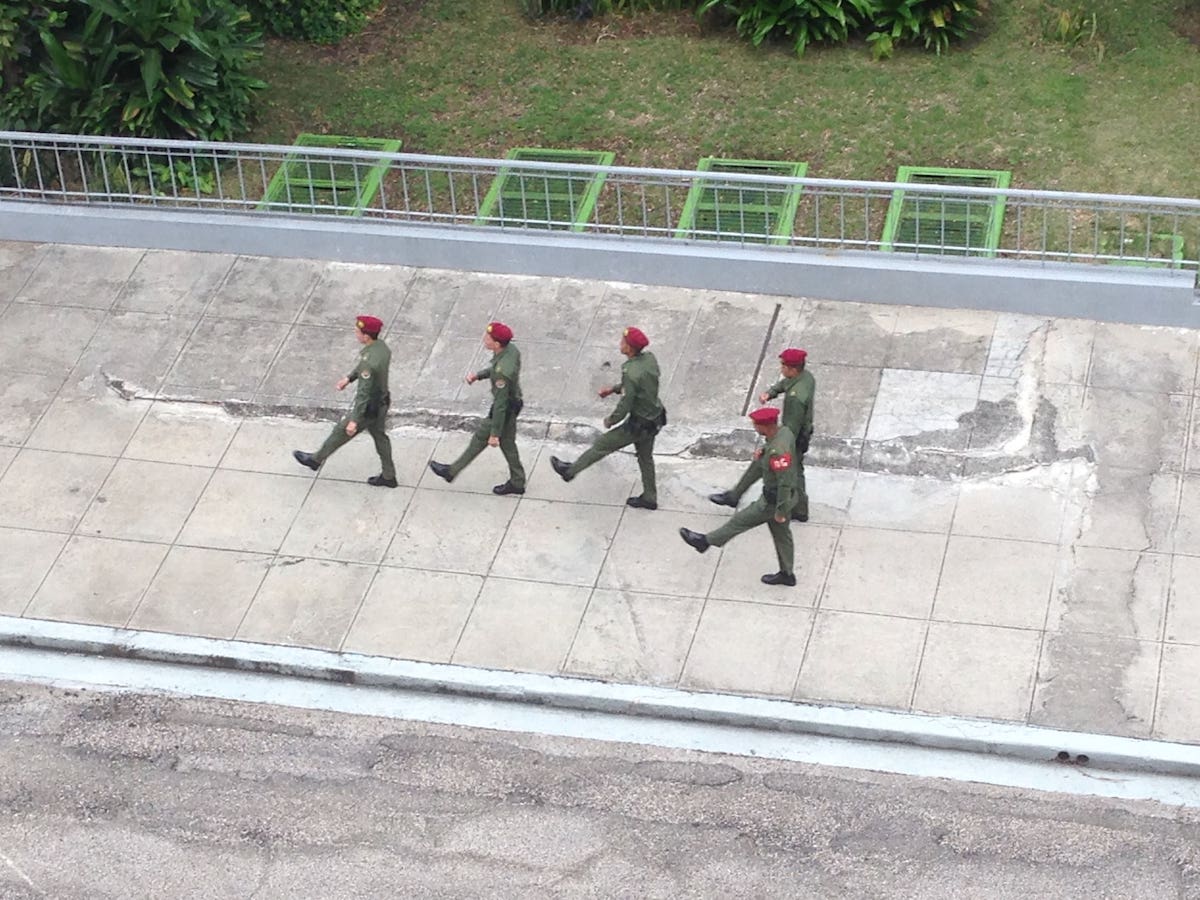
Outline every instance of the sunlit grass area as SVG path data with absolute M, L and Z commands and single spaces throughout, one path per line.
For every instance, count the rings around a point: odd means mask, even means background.
M 1200 49 L 1178 30 L 1178 0 L 1094 0 L 1097 27 L 1069 43 L 1054 39 L 1047 25 L 1054 0 L 995 2 L 984 33 L 941 57 L 915 49 L 875 62 L 864 44 L 812 49 L 800 59 L 783 47 L 751 48 L 729 30 L 682 13 L 641 14 L 623 18 L 529 22 L 520 15 L 516 0 L 388 0 L 364 33 L 328 49 L 279 41 L 270 43 L 261 73 L 271 86 L 262 95 L 253 140 L 288 143 L 303 131 L 401 139 L 407 152 L 499 157 L 515 145 L 615 150 L 617 164 L 693 168 L 702 156 L 808 161 L 809 176 L 891 180 L 900 164 L 1013 170 L 1013 186 L 1200 197 Z

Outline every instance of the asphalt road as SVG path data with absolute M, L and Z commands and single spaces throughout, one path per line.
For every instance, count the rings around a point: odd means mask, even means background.
M 985 898 L 1200 898 L 1200 813 L 1152 805 L 1113 802 L 655 748 L 435 726 L 253 704 L 59 690 L 0 682 L 0 898 L 154 898 L 595 897 Z

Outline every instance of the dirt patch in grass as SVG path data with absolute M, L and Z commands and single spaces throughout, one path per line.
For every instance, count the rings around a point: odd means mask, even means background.
M 279 41 L 291 52 L 305 55 L 323 64 L 334 65 L 352 65 L 372 57 L 390 55 L 398 51 L 411 37 L 415 26 L 421 21 L 423 11 L 429 0 L 384 0 L 370 18 L 366 27 L 359 33 L 332 45 L 322 45 L 293 41 Z
M 1178 11 L 1175 18 L 1174 27 L 1177 33 L 1187 39 L 1198 48 L 1200 48 L 1200 2 L 1189 4 Z
M 625 40 L 642 38 L 685 37 L 695 38 L 704 35 L 708 31 L 692 12 L 685 11 L 669 11 L 665 12 L 647 12 L 625 16 L 608 16 L 592 18 L 583 22 L 575 22 L 563 17 L 544 20 L 539 26 L 553 30 L 563 44 L 583 44 L 605 40 Z

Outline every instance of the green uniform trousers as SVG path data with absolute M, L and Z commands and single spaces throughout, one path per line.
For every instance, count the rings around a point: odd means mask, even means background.
M 396 479 L 390 439 L 386 431 L 386 415 L 359 421 L 355 436 L 365 431 L 371 435 L 381 462 L 381 474 L 386 479 Z M 349 419 L 343 419 L 335 427 L 314 455 L 317 462 L 322 463 L 337 450 L 353 438 L 344 432 Z
M 745 508 L 738 511 L 724 524 L 705 536 L 712 546 L 721 547 L 735 537 L 761 525 L 766 524 L 770 531 L 777 555 L 779 571 L 793 575 L 794 565 L 794 545 L 789 522 L 779 523 L 775 521 L 775 502 L 761 497 Z
M 797 476 L 797 500 L 793 513 L 806 517 L 809 513 L 809 502 L 806 490 L 806 482 L 802 455 L 796 454 L 794 458 Z M 750 463 L 733 489 L 728 492 L 735 501 L 739 500 L 751 486 L 762 478 L 762 469 L 759 461 L 755 460 Z
M 657 503 L 656 480 L 653 452 L 656 434 L 652 432 L 646 433 L 636 433 L 624 424 L 603 433 L 593 445 L 572 464 L 569 471 L 572 477 L 612 453 L 633 443 L 641 474 L 642 490 L 641 496 L 648 502 Z
M 526 487 L 526 474 L 520 459 L 516 441 L 517 416 L 510 411 L 500 435 L 499 446 L 508 464 L 509 470 L 509 482 L 520 491 Z M 485 418 L 478 425 L 468 445 L 456 460 L 449 465 L 451 478 L 457 477 L 488 445 L 488 441 L 491 434 L 491 418 Z

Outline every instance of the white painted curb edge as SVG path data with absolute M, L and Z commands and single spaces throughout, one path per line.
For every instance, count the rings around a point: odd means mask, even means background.
M 609 683 L 588 679 L 399 660 L 377 656 L 13 617 L 0 615 L 0 645 L 291 676 L 333 682 L 524 703 L 571 710 L 646 717 L 886 743 L 901 743 L 936 749 L 980 753 L 1037 762 L 1054 762 L 1065 752 L 1073 762 L 1086 755 L 1088 768 L 1200 777 L 1200 746 L 1059 730 L 949 716 L 935 716 L 800 703 L 792 701 Z

